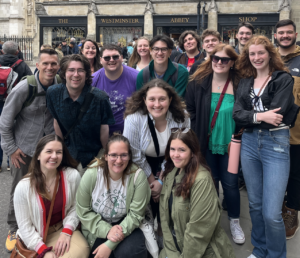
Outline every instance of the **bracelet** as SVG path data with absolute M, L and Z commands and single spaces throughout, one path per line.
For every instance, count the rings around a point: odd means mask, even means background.
M 161 179 L 156 180 L 162 185 L 163 185 L 163 181 L 162 183 Z
M 63 234 L 70 237 L 72 236 L 64 232 L 61 232 L 60 235 Z

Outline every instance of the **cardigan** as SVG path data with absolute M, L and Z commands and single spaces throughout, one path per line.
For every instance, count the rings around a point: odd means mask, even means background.
M 15 190 L 14 197 L 14 201 L 15 213 L 19 230 L 18 228 L 17 234 L 24 242 L 28 249 L 34 250 L 40 255 L 47 247 L 43 241 L 46 225 L 46 210 L 41 196 L 36 191 L 36 190 L 30 187 L 30 182 L 29 178 L 23 178 L 18 184 Z M 63 222 L 63 232 L 72 235 L 73 231 L 78 227 L 79 220 L 76 214 L 75 203 L 75 197 L 78 186 L 79 186 L 80 178 L 79 172 L 75 169 L 71 168 L 64 168 L 60 173 L 63 189 L 63 212 L 62 216 Z
M 98 171 L 98 168 L 94 162 L 86 171 L 81 180 L 76 196 L 77 205 L 76 206 L 76 210 L 82 224 L 82 232 L 87 240 L 90 247 L 92 248 L 97 238 L 106 239 L 107 235 L 112 227 L 112 225 L 102 219 L 102 216 L 94 211 L 92 207 L 92 194 L 96 184 Z M 144 173 L 139 173 L 135 183 L 134 180 L 134 175 L 138 168 L 137 166 L 133 164 L 130 169 L 130 176 L 127 187 L 126 202 L 126 209 L 127 215 L 120 224 L 122 228 L 125 237 L 129 236 L 136 228 L 138 228 L 144 217 L 147 204 L 148 204 L 151 196 L 151 191 Z M 113 242 L 108 239 L 105 243 L 112 251 L 116 248 L 120 242 Z
M 147 163 L 145 152 L 151 141 L 152 136 L 151 135 L 150 129 L 148 125 L 148 118 L 147 114 L 143 114 L 141 111 L 137 111 L 136 113 L 129 115 L 125 118 L 123 135 L 129 140 L 131 146 L 132 156 L 133 161 L 141 168 L 142 168 L 148 178 L 151 174 L 151 168 L 148 162 Z M 190 120 L 187 115 L 183 123 L 178 123 L 174 121 L 172 114 L 169 110 L 166 116 L 168 130 L 169 128 L 170 132 L 172 128 L 190 128 Z M 155 121 L 150 113 L 149 115 L 155 126 Z

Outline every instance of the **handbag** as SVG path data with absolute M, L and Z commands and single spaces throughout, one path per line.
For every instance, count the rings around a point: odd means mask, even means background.
M 243 127 L 237 134 L 233 134 L 231 140 L 231 141 L 228 145 L 228 153 L 229 157 L 228 164 L 228 172 L 235 174 L 239 173 L 238 172 L 240 156 L 241 145 L 242 137 L 243 132 L 245 128 Z M 261 87 L 257 95 L 257 97 L 259 97 L 262 90 L 269 79 L 270 77 L 270 75 L 269 75 L 266 80 Z M 252 109 L 253 111 L 254 107 L 254 105 Z
M 17 236 L 15 248 L 14 248 L 10 257 L 11 258 L 36 258 L 38 255 L 38 253 L 33 250 L 29 250 L 21 239 Z M 47 238 L 48 231 L 53 210 L 54 204 L 55 199 L 57 191 L 59 179 L 59 175 L 57 175 L 54 190 L 53 197 L 51 201 L 51 204 L 49 213 L 46 226 L 45 233 L 43 238 L 43 242 L 45 243 Z
M 150 205 L 148 204 L 146 208 L 145 215 L 145 217 L 140 224 L 139 228 L 140 228 L 144 235 L 145 239 L 146 248 L 153 258 L 158 258 L 159 256 L 159 249 L 155 235 L 154 230 L 154 220 L 151 209 Z M 139 173 L 140 173 L 141 169 L 139 168 L 135 173 L 134 179 L 134 183 L 135 183 Z

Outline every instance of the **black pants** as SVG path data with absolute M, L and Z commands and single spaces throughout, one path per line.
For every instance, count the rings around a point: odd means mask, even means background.
M 300 145 L 290 145 L 290 172 L 288 184 L 287 189 L 287 196 L 286 200 L 287 200 L 286 206 L 291 209 L 300 210 L 300 161 L 299 163 L 300 155 Z
M 145 238 L 143 232 L 138 228 L 137 228 L 128 236 L 122 241 L 118 245 L 115 250 L 113 250 L 109 258 L 147 258 L 147 251 L 145 243 Z M 94 258 L 95 256 L 93 253 L 96 248 L 100 245 L 107 241 L 107 239 L 103 239 L 97 238 L 94 244 L 90 253 L 89 258 Z

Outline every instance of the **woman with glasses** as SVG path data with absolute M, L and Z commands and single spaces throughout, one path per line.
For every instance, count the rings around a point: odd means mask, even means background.
M 184 97 L 188 80 L 189 75 L 187 69 L 182 65 L 174 63 L 169 58 L 171 54 L 174 44 L 172 40 L 168 37 L 164 35 L 156 35 L 150 42 L 150 53 L 153 59 L 150 64 L 140 71 L 137 78 L 136 87 L 137 90 L 142 89 L 143 85 L 152 80 L 156 78 L 161 79 L 166 82 L 173 87 L 174 87 L 179 96 Z
M 211 257 L 234 258 L 235 256 L 230 242 L 225 232 L 220 225 L 221 209 L 214 183 L 204 158 L 201 154 L 196 134 L 190 128 L 172 128 L 170 137 L 166 147 L 165 157 L 166 157 L 165 171 L 163 175 L 163 186 L 160 197 L 160 212 L 161 222 L 164 238 L 164 248 L 160 254 L 160 258 L 172 257 L 177 258 L 184 257 L 207 258 Z
M 284 223 L 281 212 L 289 176 L 290 162 L 290 133 L 289 128 L 294 125 L 299 108 L 294 102 L 293 89 L 294 81 L 281 59 L 280 55 L 268 38 L 261 36 L 254 36 L 246 45 L 241 56 L 238 68 L 242 73 L 243 78 L 239 84 L 236 100 L 233 111 L 233 118 L 239 126 L 244 127 L 244 132 L 242 136 L 241 153 L 241 161 L 249 199 L 250 213 L 252 224 L 251 241 L 254 246 L 253 252 L 248 258 L 263 257 L 281 258 L 286 257 L 286 235 Z
M 162 182 L 160 178 L 160 173 L 162 169 L 162 164 L 164 160 L 166 146 L 171 132 L 171 128 L 176 127 L 190 127 L 190 121 L 185 110 L 185 105 L 172 87 L 161 79 L 155 79 L 144 85 L 142 89 L 134 93 L 127 101 L 126 105 L 124 129 L 123 135 L 127 137 L 131 144 L 133 160 L 138 166 L 142 168 L 148 178 L 148 182 L 151 189 L 152 195 L 150 202 L 154 218 L 158 215 L 159 204 L 158 204 L 160 192 L 162 187 Z M 159 230 L 157 235 L 162 236 Z
M 136 44 L 135 44 L 133 52 L 129 60 L 128 65 L 129 66 L 137 70 L 138 71 L 140 71 L 150 64 L 149 63 L 152 59 L 150 53 L 150 49 L 149 44 L 150 46 L 150 40 L 146 37 L 143 36 L 138 39 Z
M 235 99 L 234 95 L 236 91 L 238 82 L 238 72 L 235 68 L 234 64 L 238 56 L 230 45 L 220 44 L 214 50 L 206 61 L 199 66 L 195 73 L 191 76 L 191 80 L 187 87 L 186 99 L 187 109 L 191 116 L 191 127 L 197 135 L 199 141 L 202 154 L 206 157 L 206 161 L 211 169 L 216 186 L 217 191 L 219 191 L 219 182 L 221 181 L 230 222 L 230 228 L 233 240 L 236 244 L 243 244 L 245 241 L 244 233 L 239 223 L 240 211 L 240 194 L 238 186 L 238 174 L 232 174 L 227 171 L 228 165 L 228 153 L 227 149 L 232 135 L 236 130 L 236 126 L 232 116 L 232 112 Z M 217 107 L 220 99 L 223 94 L 224 97 L 218 111 Z
M 90 39 L 88 39 L 83 42 L 81 47 L 80 50 L 80 54 L 85 56 L 89 61 L 91 69 L 92 74 L 102 68 L 102 66 L 100 62 L 100 51 L 96 42 Z
M 135 178 L 135 173 L 138 168 L 133 162 L 130 144 L 127 138 L 121 135 L 116 134 L 109 139 L 103 156 L 99 159 L 96 158 L 91 164 L 83 176 L 78 189 L 76 197 L 77 204 L 76 209 L 77 213 L 82 225 L 82 231 L 90 246 L 91 250 L 89 258 L 99 257 L 104 258 L 114 257 L 117 258 L 147 258 L 147 251 L 143 232 L 138 228 L 145 215 L 145 210 L 151 195 L 150 190 L 147 184 L 147 179 L 145 173 L 139 173 Z

